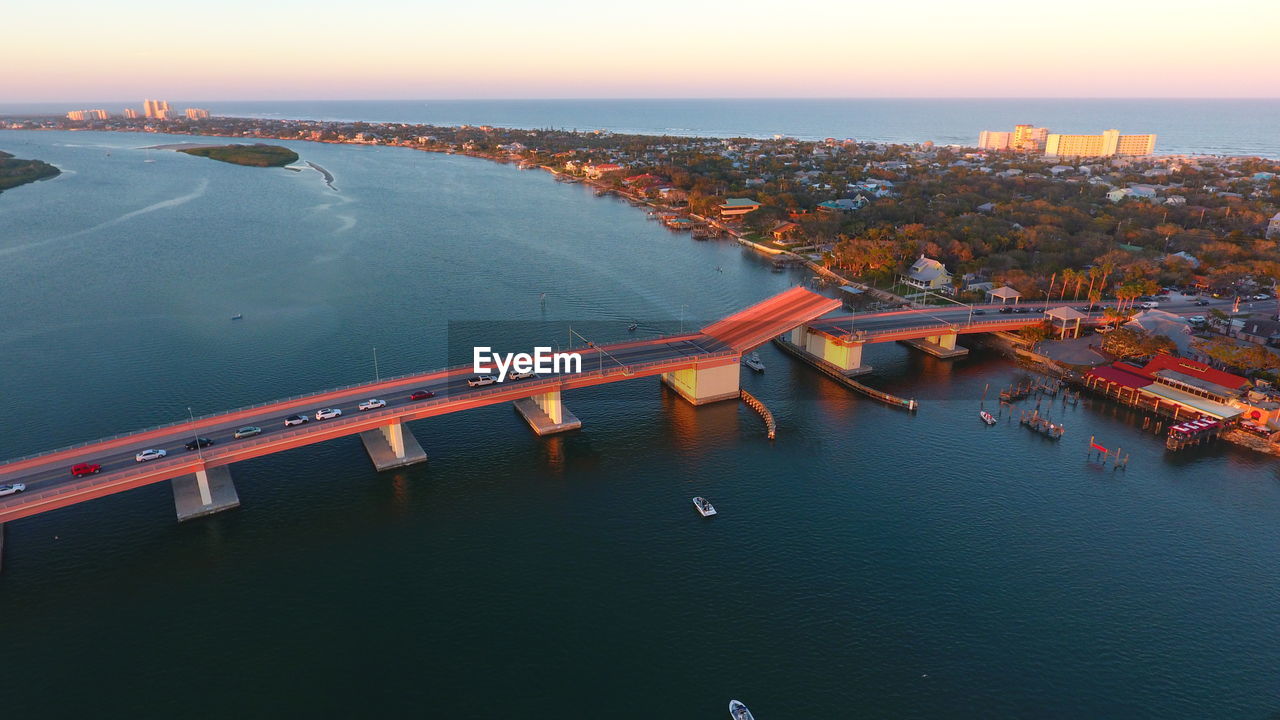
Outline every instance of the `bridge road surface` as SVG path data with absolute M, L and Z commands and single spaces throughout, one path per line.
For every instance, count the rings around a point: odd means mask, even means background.
M 397 412 L 463 400 L 499 387 L 520 392 L 515 398 L 561 389 L 559 384 L 543 382 L 553 378 L 582 380 L 577 387 L 599 383 L 588 377 L 601 366 L 607 372 L 625 365 L 670 361 L 691 363 L 720 354 L 733 354 L 731 349 L 713 337 L 694 332 L 687 335 L 602 346 L 604 354 L 593 348 L 572 349 L 582 355 L 583 374 L 541 374 L 533 378 L 476 388 L 467 386 L 467 378 L 475 374 L 470 365 L 346 388 L 225 413 L 82 446 L 0 464 L 0 484 L 19 482 L 27 484 L 27 491 L 0 499 L 0 521 L 36 513 L 21 512 L 24 502 L 48 490 L 93 480 L 108 481 L 113 474 L 167 464 L 176 457 L 198 464 L 198 452 L 184 448 L 197 435 L 215 442 L 202 450 L 205 465 L 213 467 L 258 455 L 237 456 L 234 461 L 224 458 L 235 446 L 305 430 L 320 434 L 326 425 L 346 425 L 356 416 L 383 418 L 373 426 L 397 422 Z M 137 464 L 134 454 L 148 448 L 166 449 L 170 456 L 161 460 Z M 71 476 L 70 467 L 81 462 L 102 465 L 100 474 L 78 478 Z M 360 413 L 358 403 L 375 397 L 387 401 L 384 409 Z M 236 440 L 231 436 L 236 429 L 247 426 L 261 427 L 260 436 Z M 343 417 L 329 420 L 315 420 L 315 412 L 322 408 L 341 408 Z M 308 424 L 286 428 L 283 419 L 296 413 L 310 418 Z M 329 434 L 298 445 L 354 434 L 369 427 Z M 434 398 L 412 402 L 408 396 L 419 389 L 436 393 Z M 464 409 L 516 399 L 505 397 L 456 409 Z M 193 465 L 162 479 L 189 474 L 198 469 Z
M 1046 319 L 1045 312 L 1033 312 L 1033 308 L 1051 309 L 1062 306 L 1066 303 L 1054 303 L 1049 305 L 1031 303 L 1022 305 L 1028 312 L 1000 313 L 1001 305 L 974 305 L 973 310 L 982 312 L 971 315 L 969 307 L 954 306 L 934 307 L 821 318 L 809 323 L 810 327 L 837 337 L 844 336 L 861 331 L 865 333 L 865 341 L 870 343 L 923 337 L 954 332 L 960 333 L 987 332 L 1003 329 L 1016 329 L 1023 326 L 1036 324 Z M 1102 316 L 1100 312 L 1087 313 L 1081 324 L 1089 324 Z

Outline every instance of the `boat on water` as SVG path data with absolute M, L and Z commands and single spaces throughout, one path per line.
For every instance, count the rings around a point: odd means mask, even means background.
M 744 356 L 742 360 L 742 364 L 757 372 L 764 372 L 765 367 L 757 352 L 752 352 L 750 355 Z
M 980 410 L 979 416 L 986 424 L 990 425 L 994 425 L 997 421 L 995 417 L 988 412 L 984 410 Z
M 704 517 L 708 517 L 716 515 L 717 511 L 711 503 L 705 499 L 699 496 L 700 497 L 694 497 L 692 501 L 699 513 Z
M 238 320 L 242 319 L 243 315 L 241 313 L 237 313 L 230 318 L 233 320 Z
M 737 700 L 731 700 L 729 704 L 729 709 L 730 715 L 733 720 L 754 720 L 753 716 L 747 707 L 741 702 Z
M 637 323 L 631 323 L 628 328 L 628 332 L 634 332 L 637 328 L 638 327 Z

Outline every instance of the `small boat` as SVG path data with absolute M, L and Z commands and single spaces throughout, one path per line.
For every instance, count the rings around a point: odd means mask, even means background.
M 628 328 L 628 332 L 633 332 L 637 329 L 638 325 L 635 323 L 631 323 Z
M 699 513 L 704 517 L 716 516 L 717 512 L 710 502 L 700 496 L 698 497 L 694 497 L 692 501 Z
M 238 320 L 242 319 L 243 315 L 241 313 L 237 313 L 230 318 L 233 320 Z
M 997 423 L 997 419 L 992 415 L 988 412 L 984 410 L 980 410 L 979 416 L 985 423 L 989 425 L 993 425 Z
M 749 709 L 744 704 L 737 700 L 731 700 L 729 704 L 729 709 L 730 715 L 733 720 L 755 720 Z
M 742 364 L 757 372 L 764 372 L 765 367 L 757 352 L 753 352 L 749 355 L 742 358 Z

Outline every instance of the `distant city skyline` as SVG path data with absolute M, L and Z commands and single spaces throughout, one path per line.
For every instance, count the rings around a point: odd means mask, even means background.
M 978 0 L 960 5 L 932 0 L 906 0 L 880 4 L 803 0 L 785 5 L 748 0 L 726 8 L 669 0 L 617 7 L 566 0 L 550 0 L 533 12 L 513 0 L 425 7 L 407 0 L 371 0 L 356 11 L 306 12 L 294 7 L 230 0 L 194 22 L 174 22 L 170 7 L 156 0 L 129 0 L 107 5 L 75 0 L 55 5 L 22 4 L 6 9 L 6 42 L 0 46 L 0 63 L 23 71 L 0 75 L 0 97 L 9 103 L 64 102 L 82 106 L 135 97 L 192 97 L 204 102 L 247 100 L 508 99 L 849 97 L 1078 98 L 1280 98 L 1280 73 L 1274 72 L 1272 31 L 1280 25 L 1280 3 L 1254 0 L 1221 3 L 1211 13 L 1187 2 L 1084 0 L 1029 10 L 993 0 Z

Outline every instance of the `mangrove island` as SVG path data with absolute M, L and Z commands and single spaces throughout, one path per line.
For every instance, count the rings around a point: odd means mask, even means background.
M 60 170 L 52 165 L 39 160 L 18 159 L 9 153 L 0 150 L 0 192 L 28 183 L 60 175 Z
M 297 153 L 285 147 L 262 144 L 247 145 L 232 144 L 219 146 L 207 146 L 179 149 L 179 152 L 197 156 L 206 157 L 219 161 L 241 165 L 259 167 L 281 167 L 295 162 L 300 158 Z

